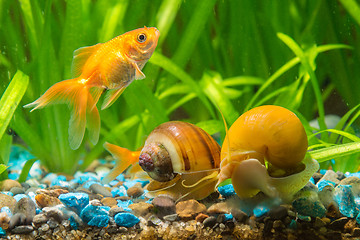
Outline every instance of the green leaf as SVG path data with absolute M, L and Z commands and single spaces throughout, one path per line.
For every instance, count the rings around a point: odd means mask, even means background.
M 358 24 L 359 26 L 360 24 L 360 8 L 357 2 L 358 1 L 352 0 L 340 0 L 341 3 L 344 7 L 356 21 Z
M 18 181 L 21 183 L 26 181 L 27 177 L 32 166 L 38 159 L 36 158 L 31 159 L 27 160 L 23 167 L 19 177 Z
M 312 151 L 309 152 L 312 158 L 316 159 L 319 162 L 324 162 L 331 159 L 338 158 L 352 154 L 356 153 L 360 153 L 360 142 L 353 142 L 351 143 L 343 144 L 334 146 Z
M 8 167 L 9 166 L 3 165 L 5 164 L 0 164 L 0 174 L 3 174 L 5 172 Z
M 322 100 L 321 92 L 318 81 L 310 62 L 308 58 L 298 44 L 290 37 L 289 36 L 282 33 L 277 33 L 277 35 L 295 54 L 300 60 L 302 64 L 305 68 L 307 72 L 310 76 L 311 83 L 312 83 L 315 96 L 319 113 L 319 125 L 321 130 L 322 130 L 326 129 L 324 104 Z M 327 135 L 322 135 L 325 136 Z
M 27 88 L 29 81 L 29 77 L 20 71 L 17 71 L 2 97 L 0 101 L 0 139 L 1 139 L 9 123 L 25 92 Z
M 0 140 L 0 163 L 7 165 L 8 163 L 11 150 L 12 141 L 13 137 L 12 136 L 8 134 L 4 134 Z

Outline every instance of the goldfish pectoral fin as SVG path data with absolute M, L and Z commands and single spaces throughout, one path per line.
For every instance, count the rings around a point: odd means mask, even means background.
M 83 69 L 83 67 L 85 63 L 91 55 L 95 52 L 101 47 L 102 43 L 100 43 L 95 45 L 86 47 L 82 47 L 78 49 L 73 52 L 73 59 L 71 69 L 71 73 L 73 77 L 78 77 L 81 73 Z
M 117 176 L 127 169 L 127 168 L 138 160 L 140 153 L 139 151 L 135 152 L 133 152 L 125 148 L 120 147 L 106 142 L 104 145 L 104 147 L 107 151 L 111 153 L 114 158 L 116 159 L 116 163 L 115 166 L 108 174 L 103 180 L 104 183 L 107 183 L 111 181 L 117 177 L 115 176 Z
M 125 90 L 126 86 L 124 86 L 118 89 L 114 89 L 108 90 L 108 91 L 105 96 L 103 103 L 101 107 L 101 110 L 103 110 L 109 107 L 117 100 L 124 90 Z
M 146 77 L 144 73 L 140 70 L 139 66 L 134 62 L 133 61 L 133 65 L 135 68 L 135 79 L 138 80 L 144 79 Z
M 82 88 L 75 92 L 74 97 L 74 101 L 72 105 L 71 117 L 69 123 L 69 140 L 70 146 L 73 150 L 78 149 L 81 144 L 82 141 L 84 136 L 86 125 L 86 118 L 88 97 L 88 93 L 86 88 Z

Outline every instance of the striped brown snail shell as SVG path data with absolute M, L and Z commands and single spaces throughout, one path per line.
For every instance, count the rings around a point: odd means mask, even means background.
M 177 200 L 190 198 L 201 199 L 206 197 L 215 190 L 220 163 L 220 146 L 212 137 L 199 127 L 189 123 L 177 121 L 172 121 L 161 124 L 152 131 L 146 140 L 144 147 L 139 151 L 133 151 L 108 143 L 104 144 L 105 149 L 109 151 L 117 161 L 114 168 L 103 178 L 102 183 L 108 183 L 115 178 L 131 165 L 136 166 L 137 161 L 142 169 L 153 179 L 147 187 L 149 197 L 154 197 L 160 194 L 167 194 Z M 137 175 L 141 176 L 141 172 Z
M 279 196 L 285 199 L 289 198 L 306 184 L 314 172 L 318 170 L 319 164 L 306 154 L 308 145 L 307 136 L 304 128 L 300 120 L 294 113 L 287 109 L 279 106 L 269 105 L 254 108 L 246 112 L 239 117 L 230 128 L 222 146 L 221 153 L 221 167 L 218 184 L 226 179 L 231 177 L 235 191 L 240 198 L 244 198 L 251 197 L 261 191 L 271 196 Z
M 218 169 L 220 165 L 220 146 L 210 135 L 200 128 L 190 123 L 177 121 L 172 121 L 161 124 L 152 131 L 148 137 L 142 150 L 139 157 L 139 164 L 143 170 L 147 172 L 152 179 L 162 182 L 169 181 L 176 177 L 177 174 L 207 171 Z

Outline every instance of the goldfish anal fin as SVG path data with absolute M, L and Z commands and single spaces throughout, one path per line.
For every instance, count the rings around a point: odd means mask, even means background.
M 81 75 L 83 68 L 86 62 L 91 55 L 99 49 L 102 44 L 103 43 L 99 43 L 97 44 L 92 46 L 82 47 L 74 51 L 73 55 L 73 59 L 71 68 L 71 72 L 73 77 L 77 77 Z
M 140 153 L 140 151 L 133 152 L 125 148 L 120 147 L 106 142 L 104 145 L 104 148 L 111 153 L 114 158 L 116 159 L 116 163 L 114 168 L 103 178 L 102 182 L 104 183 L 108 183 L 114 179 L 131 165 L 137 161 L 138 161 Z
M 126 86 L 124 86 L 118 89 L 114 89 L 108 90 L 105 96 L 103 103 L 101 107 L 101 110 L 103 110 L 109 107 L 117 100 L 124 90 L 125 90 Z

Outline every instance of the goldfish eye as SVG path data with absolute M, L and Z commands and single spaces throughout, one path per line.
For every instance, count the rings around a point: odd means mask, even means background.
M 137 40 L 140 44 L 141 43 L 145 42 L 147 37 L 146 36 L 144 33 L 141 33 L 137 35 Z

